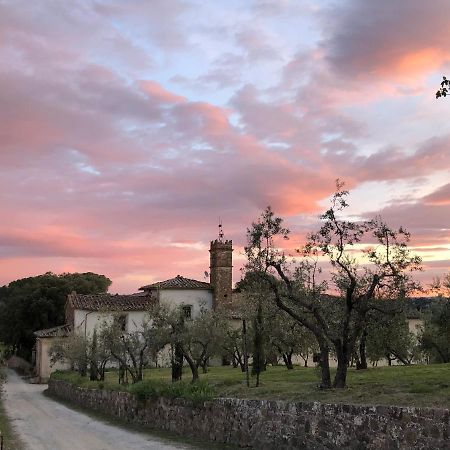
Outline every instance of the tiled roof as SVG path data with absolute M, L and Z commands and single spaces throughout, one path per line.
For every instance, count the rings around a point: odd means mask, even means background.
M 34 335 L 38 337 L 64 337 L 68 336 L 71 332 L 71 326 L 67 324 L 64 324 L 59 326 L 47 329 L 39 330 L 34 332 Z
M 74 309 L 78 309 L 92 311 L 143 311 L 148 310 L 153 301 L 150 295 L 146 295 L 141 293 L 129 295 L 109 294 L 105 293 L 101 294 L 79 294 L 75 293 L 70 294 L 68 300 L 72 305 Z
M 212 289 L 211 283 L 208 283 L 187 278 L 177 275 L 176 277 L 171 279 L 160 282 L 155 283 L 141 287 L 139 290 L 145 290 L 143 291 L 158 289 Z

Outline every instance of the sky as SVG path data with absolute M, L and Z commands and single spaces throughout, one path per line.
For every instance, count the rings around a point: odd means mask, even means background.
M 209 241 L 217 237 L 219 219 L 234 245 L 234 282 L 239 280 L 247 228 L 269 204 L 292 229 L 292 246 L 302 242 L 305 234 L 318 226 L 317 218 L 326 207 L 339 177 L 351 192 L 349 215 L 356 218 L 382 217 L 392 226 L 402 225 L 412 233 L 411 248 L 423 257 L 425 270 L 419 277 L 425 284 L 450 269 L 450 99 L 434 99 L 443 75 L 450 75 L 450 2 L 446 0 L 359 0 L 319 1 L 297 0 L 224 1 L 214 0 L 80 0 L 73 2 L 54 0 L 0 0 L 0 284 L 46 272 L 97 272 L 114 280 L 110 292 L 135 292 L 140 286 L 179 275 L 202 280 L 209 269 Z

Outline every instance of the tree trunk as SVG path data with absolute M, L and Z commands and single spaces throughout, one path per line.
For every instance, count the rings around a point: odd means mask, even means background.
M 346 388 L 346 379 L 348 367 L 349 358 L 345 351 L 341 350 L 337 352 L 338 364 L 337 369 L 334 380 L 333 385 L 334 388 Z
M 366 345 L 367 331 L 363 330 L 359 346 L 359 356 L 358 360 L 359 364 L 357 364 L 356 369 L 359 370 L 363 370 L 368 368 L 367 362 L 366 349 Z
M 199 374 L 198 367 L 195 363 L 193 359 L 191 357 L 187 352 L 183 352 L 185 358 L 191 370 L 192 374 L 192 382 L 194 382 L 198 380 L 199 378 Z
M 126 378 L 126 366 L 121 362 L 119 365 L 119 373 L 118 371 L 119 379 L 119 384 L 128 384 Z
M 97 365 L 96 362 L 92 361 L 91 361 L 89 369 L 90 380 L 93 381 L 98 381 L 99 377 L 99 370 Z
M 395 357 L 398 360 L 404 365 L 411 365 L 411 362 L 409 361 L 405 358 L 398 354 L 394 352 L 391 352 Z
M 137 375 L 137 381 L 142 381 L 143 379 L 143 364 L 141 363 L 138 368 Z
M 359 356 L 357 352 L 355 352 L 352 358 L 352 360 L 350 364 L 350 367 L 353 367 L 352 361 L 355 360 L 356 371 L 357 370 L 363 369 L 362 368 L 361 362 Z
M 252 375 L 257 375 L 257 387 L 259 384 L 259 375 L 261 372 L 266 370 L 264 345 L 263 338 L 263 326 L 262 309 L 262 305 L 260 301 L 258 305 L 257 316 L 253 321 L 254 333 L 254 347 L 253 356 Z
M 105 373 L 106 365 L 108 361 L 108 359 L 102 361 L 100 368 L 100 381 L 104 381 L 105 379 Z
M 288 353 L 282 353 L 282 357 L 286 367 L 289 370 L 293 370 L 292 356 L 292 352 Z
M 331 389 L 331 377 L 329 363 L 329 350 L 328 346 L 322 343 L 319 343 L 320 352 L 319 357 L 319 361 L 316 362 L 320 368 L 321 374 L 321 380 L 320 389 Z
M 183 359 L 183 352 L 180 344 L 176 343 L 174 346 L 173 354 L 172 359 L 172 366 L 171 370 L 172 374 L 172 382 L 179 381 L 182 379 Z
M 276 353 L 272 352 L 270 352 L 266 357 L 266 363 L 265 365 L 269 364 L 274 365 L 274 366 L 278 364 L 278 357 Z
M 245 355 L 241 354 L 237 348 L 235 351 L 236 368 L 238 364 L 240 368 L 242 373 L 244 373 L 246 370 L 245 359 Z M 246 346 L 245 344 L 244 347 Z
M 79 365 L 79 372 L 82 377 L 85 377 L 87 373 L 87 364 L 84 362 Z

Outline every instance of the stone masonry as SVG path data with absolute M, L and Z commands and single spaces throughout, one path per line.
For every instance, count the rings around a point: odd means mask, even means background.
M 368 406 L 337 404 L 324 404 L 316 402 L 294 402 L 221 398 L 195 405 L 183 399 L 159 399 L 140 402 L 129 393 L 103 390 L 95 390 L 77 387 L 63 381 L 50 379 L 48 392 L 52 395 L 89 409 L 96 410 L 132 423 L 142 425 L 151 429 L 164 430 L 179 434 L 236 446 L 260 449 L 352 449 L 356 450 L 369 449 L 412 449 L 450 449 L 449 432 L 449 409 L 441 409 L 383 406 Z
M 218 239 L 210 242 L 210 283 L 214 289 L 213 298 L 213 309 L 215 309 L 219 306 L 228 304 L 231 302 L 232 290 L 232 241 Z

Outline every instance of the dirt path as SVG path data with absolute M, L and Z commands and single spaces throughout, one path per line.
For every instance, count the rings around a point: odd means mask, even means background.
M 166 441 L 148 434 L 129 431 L 122 428 L 110 425 L 69 408 L 44 396 L 42 392 L 46 389 L 46 385 L 38 385 L 25 383 L 15 372 L 7 370 L 8 380 L 4 387 L 4 404 L 6 411 L 22 440 L 30 450 L 147 450 L 159 449 L 163 450 L 178 449 L 192 449 L 196 447 Z

